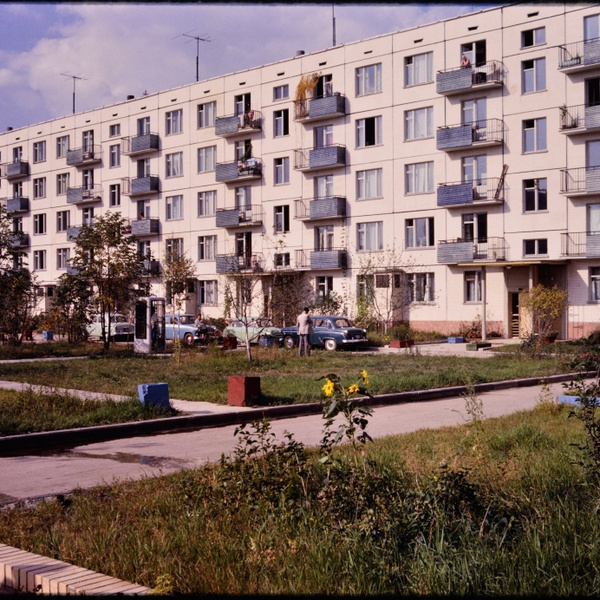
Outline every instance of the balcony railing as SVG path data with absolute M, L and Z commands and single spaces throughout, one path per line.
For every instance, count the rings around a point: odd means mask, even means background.
M 295 262 L 295 269 L 310 269 L 310 259 L 307 251 L 303 250 L 295 250 L 294 258 Z
M 215 175 L 216 181 L 223 182 L 231 182 L 233 181 L 262 178 L 262 162 L 255 158 L 250 158 L 246 160 L 229 163 L 220 163 L 216 165 Z
M 436 148 L 439 150 L 455 150 L 469 148 L 475 146 L 490 146 L 502 144 L 504 140 L 505 130 L 504 121 L 497 119 L 488 119 L 456 125 L 443 127 L 438 128 L 436 136 Z
M 245 208 L 219 209 L 216 212 L 216 218 L 215 222 L 217 227 L 249 227 L 262 225 L 264 217 L 264 211 L 262 205 L 253 205 Z
M 560 192 L 564 194 L 575 196 L 583 196 L 589 194 L 596 194 L 600 192 L 600 167 L 579 167 L 561 170 L 561 183 Z
M 67 165 L 74 166 L 79 166 L 101 162 L 102 158 L 102 148 L 99 144 L 91 146 L 67 151 L 66 161 Z
M 262 112 L 257 110 L 251 110 L 240 114 L 223 117 L 217 117 L 215 120 L 215 134 L 224 137 L 229 137 L 248 134 L 261 131 L 263 119 Z
M 14 232 L 9 235 L 9 245 L 15 248 L 26 248 L 30 246 L 30 238 L 29 234 L 22 232 Z
M 346 209 L 347 203 L 345 197 L 332 197 L 330 198 L 317 198 L 310 201 L 298 198 L 295 202 L 295 218 L 301 220 L 317 220 L 341 218 L 346 217 Z
M 328 249 L 326 250 L 315 250 L 310 252 L 310 268 L 313 270 L 324 270 L 343 269 L 347 267 L 347 249 Z
M 459 206 L 473 204 L 495 204 L 504 202 L 504 184 L 502 178 L 488 178 L 470 182 L 450 183 L 444 183 L 439 186 L 437 192 L 437 206 Z
M 73 227 L 68 227 L 66 231 L 67 233 L 67 241 L 76 241 L 76 240 L 80 233 L 82 228 L 79 226 L 71 226 Z
M 67 203 L 78 204 L 84 204 L 102 201 L 102 187 L 98 185 L 99 186 L 86 187 L 86 186 L 74 188 L 67 188 Z
M 506 246 L 505 239 L 500 237 L 488 237 L 478 240 L 470 240 L 462 238 L 458 238 L 453 240 L 443 240 L 438 242 L 437 253 L 437 262 L 440 264 L 456 264 L 465 262 L 482 261 L 502 261 L 506 260 Z
M 135 178 L 128 178 L 122 179 L 122 193 L 125 195 L 136 196 L 155 193 L 159 192 L 160 184 L 159 176 L 150 176 Z
M 559 108 L 559 115 L 560 131 L 568 135 L 578 134 L 600 129 L 600 105 L 591 106 L 583 105 L 576 105 L 574 106 L 563 106 Z
M 574 233 L 565 233 L 561 234 L 561 255 L 566 256 L 590 258 L 596 258 L 600 257 L 600 234 L 587 232 L 578 232 Z
M 28 176 L 30 172 L 29 169 L 29 162 L 21 160 L 18 160 L 11 163 L 7 163 L 3 165 L 1 170 L 0 175 L 8 179 L 14 179 Z
M 23 197 L 18 197 L 14 198 L 10 198 L 6 199 L 6 209 L 8 213 L 13 213 L 28 212 L 30 209 L 29 198 Z
M 301 171 L 314 171 L 326 168 L 343 167 L 346 165 L 346 150 L 345 146 L 337 145 L 308 149 L 298 149 L 294 151 L 295 157 L 294 168 Z
M 126 155 L 139 155 L 159 151 L 160 139 L 158 134 L 149 133 L 132 137 L 127 137 L 122 139 L 122 152 Z
M 239 256 L 236 254 L 226 254 L 215 256 L 216 264 L 216 272 L 219 274 L 233 274 L 243 272 L 264 272 L 265 264 L 264 258 L 260 255 L 254 254 L 246 254 Z
M 490 87 L 501 87 L 504 81 L 504 65 L 499 61 L 494 60 L 472 67 L 463 67 L 455 68 L 438 72 L 436 76 L 436 89 L 437 93 L 447 95 L 458 94 L 473 89 L 478 89 Z
M 581 41 L 559 46 L 559 53 L 558 68 L 567 73 L 593 69 L 600 65 L 600 38 L 587 41 Z
M 294 102 L 294 119 L 303 122 L 313 122 L 318 120 L 327 119 L 344 116 L 346 113 L 346 97 L 339 93 L 335 93 L 330 95 L 306 100 L 298 100 Z
M 131 221 L 131 234 L 135 236 L 146 236 L 159 234 L 160 230 L 160 220 L 156 218 L 150 218 L 146 219 L 139 219 Z

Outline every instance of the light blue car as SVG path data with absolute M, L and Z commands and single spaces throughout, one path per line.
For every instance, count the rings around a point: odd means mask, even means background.
M 205 325 L 202 329 L 198 329 L 195 325 L 196 316 L 189 314 L 183 314 L 179 315 L 167 314 L 165 317 L 165 340 L 170 341 L 178 338 L 185 345 L 190 347 L 202 342 L 207 343 L 212 340 L 218 341 L 220 336 L 219 332 L 214 326 Z

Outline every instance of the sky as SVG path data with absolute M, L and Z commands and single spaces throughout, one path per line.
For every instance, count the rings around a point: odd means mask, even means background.
M 195 82 L 197 53 L 199 57 L 199 80 L 203 80 L 294 57 L 299 49 L 308 53 L 332 47 L 335 20 L 336 45 L 344 44 L 480 10 L 497 4 L 438 3 L 430 4 L 374 3 L 273 3 L 152 2 L 5 3 L 0 0 L 0 132 L 9 127 L 18 128 L 64 116 L 73 113 L 73 89 L 77 113 L 124 101 L 128 95 L 139 96 L 167 90 Z

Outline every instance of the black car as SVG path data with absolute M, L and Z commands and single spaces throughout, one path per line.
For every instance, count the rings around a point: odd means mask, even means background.
M 365 347 L 367 344 L 366 330 L 354 326 L 348 318 L 341 316 L 311 316 L 313 323 L 313 333 L 310 335 L 309 342 L 312 347 L 322 347 L 329 351 L 333 351 L 339 348 L 358 347 Z M 284 346 L 288 348 L 293 348 L 297 346 L 299 338 L 297 326 L 282 328 Z

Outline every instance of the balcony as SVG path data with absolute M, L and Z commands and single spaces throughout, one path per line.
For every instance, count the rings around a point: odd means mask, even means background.
M 68 227 L 66 231 L 67 233 L 67 241 L 76 241 L 80 233 L 82 228 L 78 226 L 74 226 L 72 227 Z
M 216 227 L 234 228 L 259 226 L 263 224 L 264 212 L 261 205 L 253 205 L 245 208 L 219 209 L 216 212 Z
M 126 178 L 122 180 L 122 194 L 130 196 L 138 196 L 148 194 L 153 194 L 159 192 L 160 181 L 158 176 L 145 176 L 147 177 L 131 178 Z
M 300 270 L 308 270 L 310 267 L 310 260 L 307 251 L 303 250 L 295 250 L 294 261 L 294 265 L 295 269 Z
M 437 192 L 437 205 L 441 207 L 446 207 L 472 205 L 479 205 L 477 206 L 500 204 L 504 202 L 504 183 L 502 178 L 488 178 L 475 181 L 456 183 L 444 183 L 439 186 Z
M 580 196 L 595 195 L 600 194 L 600 167 L 576 167 L 578 168 L 565 169 L 561 170 L 561 176 L 560 193 L 573 197 Z
M 448 151 L 475 148 L 495 146 L 501 145 L 504 141 L 505 129 L 503 121 L 498 119 L 489 119 L 457 125 L 438 128 L 436 136 L 436 149 Z
M 310 252 L 310 269 L 315 270 L 322 270 L 345 269 L 347 266 L 347 251 L 344 249 L 330 249 L 326 250 L 316 250 Z
M 600 39 L 594 39 L 589 41 L 581 41 L 559 46 L 559 54 L 558 69 L 563 72 L 568 74 L 586 71 L 596 69 L 600 63 Z
M 150 133 L 151 134 L 138 135 L 138 136 L 123 138 L 122 143 L 122 150 L 123 154 L 131 156 L 136 156 L 153 153 L 159 151 L 160 140 L 158 134 L 154 134 Z
M 85 166 L 87 165 L 101 162 L 102 158 L 102 147 L 98 145 L 91 146 L 67 151 L 66 161 L 67 165 L 74 166 Z
M 468 263 L 478 261 L 502 261 L 506 260 L 506 246 L 505 239 L 500 237 L 487 237 L 477 241 L 460 238 L 453 240 L 444 240 L 438 242 L 437 253 L 437 260 L 438 264 L 451 264 Z
M 499 61 L 489 61 L 474 67 L 461 67 L 443 71 L 439 71 L 436 76 L 436 89 L 437 93 L 447 96 L 464 93 L 470 91 L 492 89 L 498 88 L 502 86 L 504 81 L 504 65 Z
M 218 255 L 215 257 L 216 261 L 216 270 L 217 274 L 233 274 L 247 272 L 255 272 L 259 273 L 264 271 L 264 258 L 260 255 L 253 255 L 247 254 L 240 256 L 233 254 L 228 254 L 226 255 Z
M 17 213 L 28 212 L 30 209 L 29 199 L 24 197 L 6 198 L 6 211 L 9 213 Z
M 346 163 L 346 151 L 345 146 L 337 145 L 309 149 L 300 149 L 294 151 L 295 157 L 294 168 L 298 170 L 306 172 L 339 167 L 345 167 Z
M 159 219 L 153 218 L 147 219 L 140 219 L 131 221 L 131 235 L 136 236 L 148 236 L 155 235 L 159 234 L 160 230 L 160 223 Z
M 144 274 L 147 276 L 156 276 L 160 275 L 161 269 L 159 260 L 145 259 L 143 262 L 144 269 L 146 273 Z
M 215 134 L 226 138 L 255 133 L 260 132 L 262 128 L 263 117 L 261 112 L 256 110 L 250 110 L 238 115 L 222 117 L 217 117 L 215 121 Z
M 346 116 L 346 97 L 339 93 L 335 93 L 330 95 L 307 100 L 295 101 L 294 106 L 295 112 L 294 119 L 302 123 L 315 122 L 321 120 Z
M 27 161 L 20 160 L 16 160 L 16 161 L 2 165 L 2 170 L 1 175 L 9 180 L 14 179 L 25 177 L 30 174 L 29 165 Z
M 565 233 L 561 234 L 561 256 L 588 258 L 600 258 L 600 235 L 587 232 L 578 232 L 576 233 Z
M 581 134 L 600 130 L 600 105 L 593 106 L 579 105 L 574 106 L 563 106 L 559 108 L 560 114 L 560 132 L 568 136 Z
M 101 186 L 85 187 L 69 188 L 67 190 L 67 203 L 72 204 L 87 204 L 102 201 L 102 190 Z
M 346 207 L 347 205 L 345 197 L 332 197 L 330 198 L 317 198 L 310 201 L 299 199 L 295 201 L 295 218 L 299 220 L 321 220 L 343 218 L 346 216 Z
M 223 182 L 229 182 L 259 179 L 262 177 L 262 164 L 258 159 L 250 158 L 242 161 L 238 161 L 231 163 L 221 163 L 216 165 L 215 175 L 216 181 Z
M 30 238 L 29 234 L 20 231 L 18 232 L 14 232 L 9 235 L 9 244 L 12 248 L 16 248 L 21 249 L 26 248 L 30 246 Z

